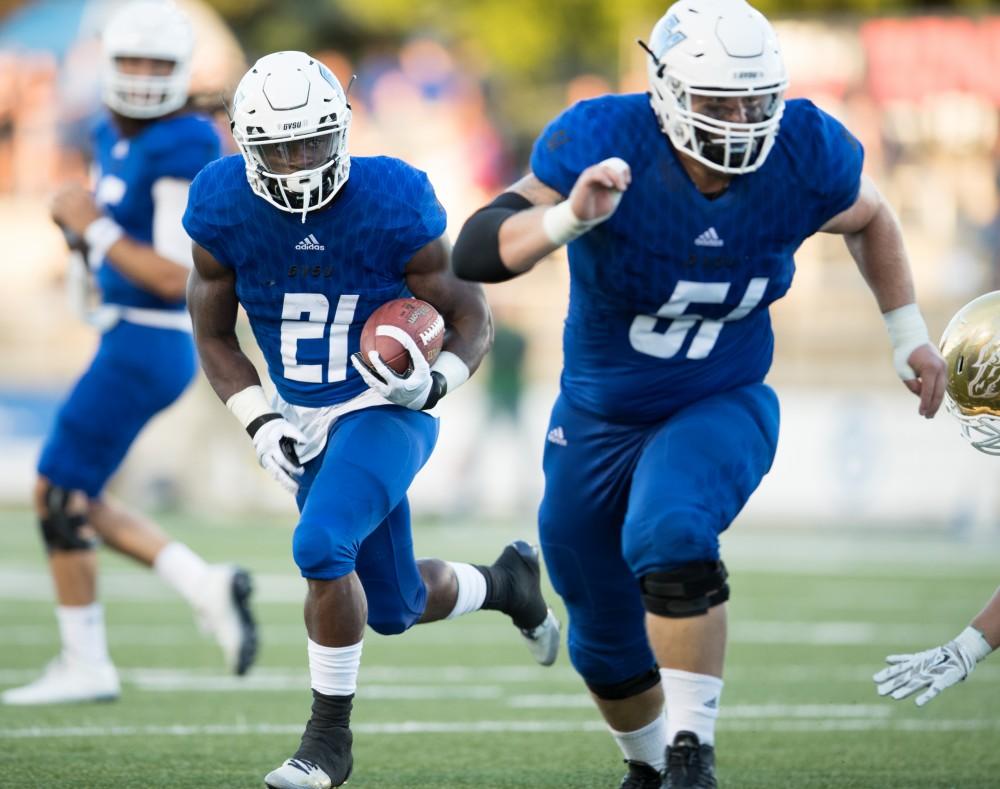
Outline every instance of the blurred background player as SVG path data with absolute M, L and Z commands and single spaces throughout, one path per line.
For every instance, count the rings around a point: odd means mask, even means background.
M 201 362 L 214 389 L 249 433 L 262 466 L 295 497 L 301 514 L 293 539 L 293 557 L 308 585 L 305 612 L 313 706 L 297 753 L 264 778 L 272 789 L 341 786 L 350 776 L 353 764 L 350 722 L 366 623 L 381 634 L 398 634 L 418 623 L 450 618 L 486 607 L 509 614 L 540 664 L 552 664 L 558 648 L 558 624 L 541 596 L 538 552 L 520 540 L 508 546 L 492 567 L 414 558 L 406 489 L 430 455 L 438 435 L 437 419 L 424 412 L 467 380 L 491 345 L 490 313 L 481 287 L 456 280 L 450 270 L 444 211 L 425 174 L 392 157 L 350 157 L 346 148 L 352 113 L 342 86 L 329 69 L 305 53 L 284 51 L 261 58 L 242 79 L 233 98 L 233 134 L 243 156 L 228 156 L 205 169 L 194 182 L 184 224 L 196 245 L 189 297 Z M 431 368 L 408 335 L 396 327 L 378 327 L 408 348 L 414 365 L 405 377 L 392 373 L 374 351 L 363 361 L 356 352 L 362 327 L 377 307 L 408 292 L 438 308 L 448 328 L 441 354 Z M 278 393 L 271 404 L 264 395 L 256 369 L 240 348 L 234 329 L 239 304 L 244 307 Z
M 88 267 L 100 288 L 101 304 L 88 311 L 88 319 L 103 333 L 96 355 L 62 407 L 39 459 L 35 502 L 55 587 L 62 651 L 36 682 L 3 693 L 6 704 L 39 704 L 116 698 L 120 684 L 107 650 L 103 611 L 96 594 L 97 560 L 95 549 L 99 541 L 154 569 L 192 605 L 201 624 L 222 646 L 227 667 L 240 675 L 248 669 L 256 653 L 255 629 L 249 606 L 250 580 L 246 572 L 230 565 L 209 565 L 185 545 L 170 539 L 156 524 L 110 500 L 102 491 L 145 423 L 180 397 L 195 373 L 195 357 L 189 318 L 184 309 L 185 287 L 191 264 L 190 242 L 181 224 L 189 183 L 201 168 L 219 155 L 219 139 L 208 119 L 185 112 L 194 39 L 189 21 L 171 3 L 143 0 L 123 6 L 108 23 L 103 35 L 103 100 L 108 111 L 93 131 L 96 175 L 93 193 L 76 184 L 64 187 L 52 201 L 52 216 L 79 254 L 71 265 Z
M 942 337 L 941 348 L 948 370 L 946 407 L 960 422 L 963 436 L 977 449 L 990 455 L 1000 455 L 1000 290 L 979 297 L 963 307 L 950 322 Z M 873 676 L 879 694 L 900 700 L 922 690 L 915 703 L 922 707 L 944 690 L 965 679 L 977 665 L 1000 645 L 1000 590 L 996 591 L 984 608 L 956 638 L 942 646 L 911 654 L 888 655 L 885 662 L 891 664 Z
M 771 23 L 742 0 L 687 0 L 674 4 L 652 30 L 648 53 L 649 94 L 612 95 L 576 104 L 549 125 L 533 147 L 531 173 L 468 220 L 456 243 L 453 265 L 461 278 L 500 282 L 526 272 L 548 254 L 568 242 L 571 283 L 560 394 L 550 421 L 544 460 L 546 486 L 538 521 L 549 576 L 570 611 L 568 650 L 630 766 L 621 787 L 660 787 L 684 787 L 715 787 L 715 723 L 719 710 L 726 639 L 727 572 L 719 557 L 719 536 L 735 518 L 772 464 L 778 437 L 778 398 L 763 381 L 774 352 L 768 306 L 791 286 L 794 251 L 817 231 L 841 234 L 881 309 L 893 343 L 895 371 L 920 401 L 919 414 L 933 418 L 943 397 L 944 366 L 916 305 L 909 264 L 896 218 L 872 182 L 862 175 L 862 146 L 840 123 L 805 100 L 783 101 L 788 77 Z

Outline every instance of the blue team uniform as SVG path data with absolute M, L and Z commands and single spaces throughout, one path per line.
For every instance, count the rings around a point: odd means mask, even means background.
M 447 218 L 425 174 L 393 157 L 352 157 L 350 177 L 330 205 L 302 216 L 280 211 L 250 191 L 242 157 L 232 155 L 208 166 L 193 183 L 183 224 L 192 238 L 235 274 L 235 287 L 280 398 L 294 406 L 320 408 L 346 403 L 368 389 L 348 359 L 359 348 L 361 330 L 369 316 L 386 301 L 406 295 L 405 268 L 415 253 L 444 233 Z M 369 624 L 380 632 L 401 632 L 418 620 L 427 599 L 413 553 L 406 489 L 429 457 L 437 437 L 437 420 L 427 414 L 388 404 L 353 411 L 334 420 L 322 453 L 306 462 L 297 500 L 301 515 L 293 540 L 293 556 L 305 578 L 336 579 L 356 569 L 369 599 Z
M 643 575 L 719 558 L 718 536 L 732 522 L 771 465 L 778 437 L 778 403 L 774 392 L 762 382 L 772 362 L 773 338 L 768 306 L 787 291 L 794 273 L 793 255 L 802 242 L 857 199 L 863 158 L 862 145 L 838 122 L 805 100 L 788 101 L 773 150 L 758 172 L 734 177 L 723 194 L 711 200 L 697 190 L 658 124 L 645 95 L 606 96 L 575 105 L 550 123 L 534 146 L 530 167 L 539 180 L 566 196 L 583 169 L 615 155 L 631 166 L 632 182 L 612 217 L 568 246 L 571 281 L 560 395 L 551 416 L 544 460 L 546 487 L 540 510 L 540 535 L 550 577 L 570 611 L 569 649 L 575 667 L 591 685 L 613 685 L 644 674 L 655 662 L 647 643 L 638 581 Z
M 142 427 L 157 413 L 176 400 L 194 376 L 196 364 L 190 329 L 175 328 L 183 325 L 184 301 L 167 302 L 126 278 L 106 259 L 97 274 L 103 304 L 121 314 L 119 319 L 103 333 L 95 356 L 60 410 L 39 462 L 39 473 L 60 487 L 83 490 L 89 497 L 97 497 L 122 460 Z M 191 180 L 203 166 L 219 156 L 221 142 L 209 118 L 195 115 L 179 115 L 150 123 L 132 138 L 122 137 L 109 116 L 102 117 L 93 132 L 97 186 L 95 194 L 98 205 L 134 239 L 151 245 L 153 234 L 153 185 L 162 178 Z

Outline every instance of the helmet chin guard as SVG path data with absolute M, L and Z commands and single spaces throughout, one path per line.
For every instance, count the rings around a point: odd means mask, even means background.
M 308 212 L 326 206 L 348 180 L 350 165 L 347 145 L 351 110 L 345 94 L 335 76 L 320 62 L 301 52 L 288 51 L 271 54 L 258 60 L 242 79 L 235 93 L 232 120 L 233 136 L 245 160 L 248 183 L 256 194 L 282 211 L 301 214 L 303 223 Z
M 678 151 L 716 171 L 733 175 L 753 172 L 763 165 L 773 145 L 783 112 L 787 75 L 774 30 L 766 19 L 743 0 L 680 0 L 653 27 L 649 46 L 643 45 L 649 55 L 647 69 L 650 88 L 650 103 L 664 133 Z

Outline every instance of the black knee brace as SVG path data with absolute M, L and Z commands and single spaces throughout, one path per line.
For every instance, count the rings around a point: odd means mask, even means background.
M 721 604 L 729 599 L 729 587 L 726 581 L 728 574 L 722 561 L 702 561 L 688 564 L 671 571 L 649 573 L 640 579 L 643 603 L 648 612 L 665 617 L 680 618 L 696 616 L 706 613 L 710 608 Z
M 654 666 L 646 672 L 619 683 L 607 685 L 601 685 L 587 682 L 587 687 L 597 697 L 604 700 L 623 700 L 637 695 L 659 684 L 661 680 L 658 668 Z
M 52 484 L 45 492 L 45 503 L 48 515 L 40 520 L 41 532 L 47 551 L 74 551 L 89 550 L 95 548 L 95 540 L 80 534 L 80 529 L 86 525 L 86 515 L 69 513 L 67 508 L 72 491 Z

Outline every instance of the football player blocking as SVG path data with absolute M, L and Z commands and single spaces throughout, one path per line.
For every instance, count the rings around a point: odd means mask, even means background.
M 919 414 L 930 419 L 939 408 L 945 383 L 944 366 L 920 316 L 898 222 L 872 182 L 862 174 L 863 148 L 841 124 L 806 100 L 784 101 L 787 77 L 774 30 L 765 18 L 742 0 L 688 0 L 674 4 L 654 27 L 646 51 L 650 94 L 610 95 L 574 105 L 549 124 L 533 147 L 530 173 L 469 219 L 456 242 L 452 263 L 461 278 L 492 283 L 521 275 L 557 248 L 567 243 L 571 280 L 560 394 L 552 413 L 544 458 L 545 490 L 539 516 L 541 546 L 552 582 L 568 607 L 570 655 L 629 765 L 621 787 L 715 787 L 715 723 L 720 705 L 726 637 L 727 574 L 719 553 L 719 535 L 729 526 L 771 465 L 778 437 L 778 397 L 764 382 L 774 347 L 767 305 L 784 295 L 792 281 L 794 250 L 816 231 L 841 234 L 886 319 L 896 372 L 920 401 Z
M 191 263 L 190 241 L 180 225 L 189 183 L 201 168 L 219 155 L 220 143 L 209 118 L 185 113 L 193 40 L 190 23 L 170 4 L 137 1 L 120 9 L 105 27 L 103 38 L 103 100 L 108 112 L 96 127 L 93 142 L 98 172 L 94 193 L 75 185 L 65 187 L 52 202 L 52 216 L 78 253 L 67 278 L 85 287 L 92 277 L 100 288 L 102 304 L 84 316 L 102 332 L 97 354 L 63 404 L 41 453 L 34 499 L 55 588 L 62 651 L 35 683 L 3 692 L 3 703 L 24 705 L 117 698 L 119 679 L 108 653 L 102 607 L 97 600 L 97 543 L 102 543 L 154 569 L 192 605 L 202 625 L 222 646 L 228 668 L 241 675 L 250 667 L 256 652 L 255 630 L 248 605 L 251 581 L 245 572 L 229 565 L 209 565 L 183 544 L 172 541 L 154 523 L 110 500 L 102 491 L 145 423 L 179 397 L 196 372 L 190 322 L 184 310 L 184 289 Z M 89 301 L 85 292 L 76 301 L 82 305 Z
M 233 134 L 242 154 L 221 159 L 207 166 L 193 182 L 183 224 L 196 245 L 188 295 L 200 359 L 210 383 L 251 437 L 261 465 L 295 497 L 301 514 L 292 543 L 293 557 L 307 583 L 305 619 L 313 703 L 311 716 L 295 754 L 264 779 L 275 788 L 341 786 L 352 772 L 350 715 L 358 678 L 365 624 L 382 634 L 399 634 L 415 624 L 451 618 L 480 609 L 497 609 L 510 616 L 538 662 L 551 665 L 557 654 L 560 628 L 541 596 L 538 552 L 522 541 L 507 546 L 494 564 L 483 566 L 414 557 L 406 491 L 433 449 L 439 426 L 427 410 L 464 382 L 477 367 L 491 342 L 490 316 L 481 287 L 456 279 L 450 270 L 444 213 L 425 174 L 396 159 L 348 157 L 347 144 L 351 110 L 340 84 L 327 68 L 301 52 L 279 52 L 260 59 L 240 81 L 233 103 Z M 409 294 L 437 308 L 447 326 L 443 349 L 431 367 L 407 332 L 382 326 L 410 352 L 412 370 L 397 376 L 375 352 L 368 355 L 375 374 L 357 357 L 359 337 L 368 317 L 386 302 Z M 257 371 L 240 349 L 234 331 L 237 307 L 243 304 L 277 391 L 271 403 L 264 397 Z
M 991 455 L 1000 455 L 1000 290 L 979 297 L 963 307 L 953 318 L 945 330 L 940 345 L 947 367 L 946 408 L 960 423 L 962 434 L 974 448 Z M 917 705 L 922 707 L 947 688 L 967 678 L 978 664 L 1000 645 L 1000 590 L 996 591 L 983 609 L 957 637 L 944 645 L 916 653 L 888 655 L 886 661 L 889 665 L 872 676 L 879 694 L 901 700 L 921 691 L 915 700 Z

